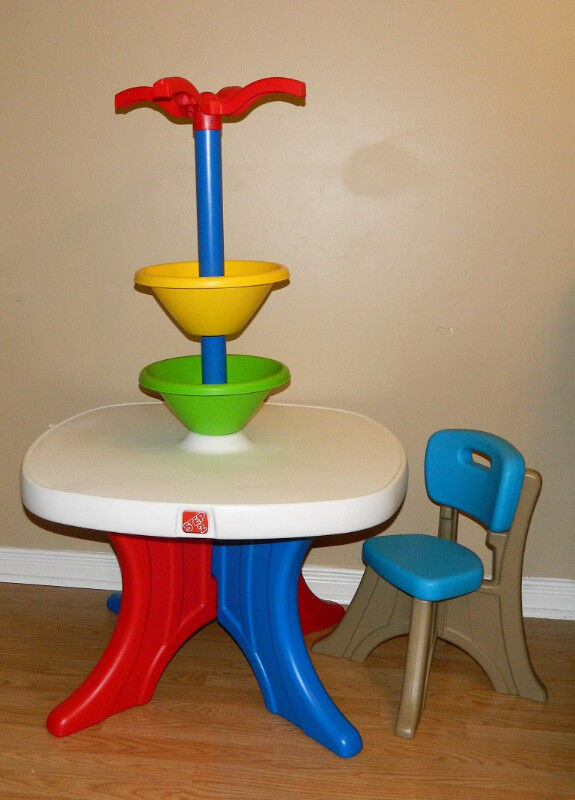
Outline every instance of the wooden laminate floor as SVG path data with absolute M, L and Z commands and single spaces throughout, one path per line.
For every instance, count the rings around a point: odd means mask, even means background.
M 113 629 L 115 618 L 105 607 L 106 592 L 63 588 L 0 584 L 0 799 L 103 800 L 173 800 L 234 798 L 238 800 L 345 800 L 355 797 L 364 800 L 496 800 L 562 800 L 575 797 L 575 621 L 526 620 L 526 628 L 533 664 L 550 692 L 547 705 L 495 693 L 479 667 L 457 648 L 439 641 L 432 669 L 427 706 L 415 739 L 402 741 L 392 733 L 400 692 L 406 638 L 398 638 L 381 646 L 362 664 L 312 654 L 312 659 L 329 693 L 362 734 L 365 749 L 356 757 L 345 760 L 333 755 L 288 723 L 266 711 L 255 679 L 240 650 L 216 622 L 204 628 L 183 647 L 165 671 L 151 703 L 125 712 L 63 740 L 50 736 L 44 724 L 48 712 L 78 686 L 98 660 Z

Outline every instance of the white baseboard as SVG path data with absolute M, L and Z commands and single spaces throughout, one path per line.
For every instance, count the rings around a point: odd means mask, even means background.
M 571 580 L 553 579 L 523 578 L 522 585 L 523 611 L 525 617 L 575 620 L 575 581 Z
M 0 582 L 112 590 L 121 589 L 121 572 L 114 553 L 91 553 L 76 551 L 60 551 L 23 548 L 8 548 L 0 548 Z
M 111 590 L 119 590 L 121 586 L 121 573 L 114 554 L 30 549 L 26 548 L 0 548 L 0 582 L 59 586 Z M 522 588 L 524 617 L 575 620 L 575 580 L 527 577 L 523 579 Z M 303 574 L 311 590 L 320 597 L 347 605 L 351 601 L 363 573 L 361 570 L 312 566 L 304 567 Z

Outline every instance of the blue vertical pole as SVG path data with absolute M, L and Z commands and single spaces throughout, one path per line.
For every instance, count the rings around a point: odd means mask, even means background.
M 221 147 L 221 130 L 201 130 L 195 130 L 196 188 L 199 265 L 200 277 L 224 276 L 223 213 Z M 202 383 L 225 383 L 227 379 L 226 364 L 226 336 L 203 336 L 201 345 L 202 351 Z

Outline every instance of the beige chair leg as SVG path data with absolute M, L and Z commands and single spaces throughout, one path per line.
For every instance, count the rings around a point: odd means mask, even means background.
M 356 661 L 363 661 L 375 647 L 388 639 L 408 633 L 410 624 L 411 598 L 381 578 L 368 566 L 354 597 L 344 616 L 338 625 L 331 633 L 314 643 L 311 650 L 322 654 L 346 658 Z
M 405 738 L 412 738 L 418 726 L 425 702 L 429 672 L 436 639 L 437 603 L 413 599 L 410 628 L 402 691 L 395 731 L 396 735 Z

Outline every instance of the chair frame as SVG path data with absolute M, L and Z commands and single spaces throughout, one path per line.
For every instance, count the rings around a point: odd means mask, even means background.
M 484 670 L 496 691 L 542 702 L 547 700 L 547 690 L 535 672 L 527 648 L 523 621 L 521 584 L 524 552 L 528 530 L 542 485 L 541 475 L 533 469 L 526 469 L 518 505 L 510 529 L 503 533 L 487 532 L 486 545 L 493 551 L 492 578 L 484 578 L 479 589 L 469 594 L 440 602 L 435 611 L 436 619 L 429 624 L 431 640 L 427 643 L 429 658 L 425 668 L 428 673 L 433 648 L 437 637 L 457 646 L 470 655 Z M 394 637 L 409 634 L 412 609 L 424 602 L 415 600 L 383 579 L 371 568 L 367 567 L 357 591 L 343 619 L 329 635 L 315 642 L 312 649 L 318 653 L 362 661 L 380 644 Z M 440 506 L 438 536 L 456 541 L 459 511 L 446 506 Z M 401 707 L 396 732 L 400 735 L 413 735 L 400 730 L 403 725 Z M 406 715 L 414 715 L 406 698 Z M 414 613 L 427 613 L 419 610 Z

